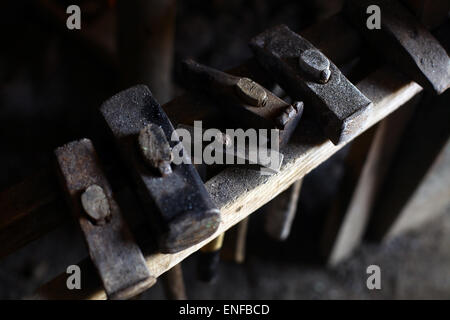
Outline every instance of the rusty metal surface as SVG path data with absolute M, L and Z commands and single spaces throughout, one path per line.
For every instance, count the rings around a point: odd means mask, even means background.
M 67 194 L 75 216 L 79 223 L 87 244 L 90 257 L 99 274 L 108 297 L 112 299 L 125 299 L 130 298 L 142 292 L 152 286 L 156 281 L 147 268 L 143 255 L 128 227 L 113 196 L 112 190 L 101 168 L 94 148 L 90 140 L 86 139 L 72 142 L 55 150 L 55 152 L 63 186 Z M 99 224 L 92 220 L 92 214 L 88 215 L 83 209 L 87 207 L 96 213 L 108 207 L 108 219 Z M 81 199 L 82 194 L 90 196 Z M 92 191 L 93 184 L 96 191 Z M 97 201 L 100 197 L 102 201 Z
M 396 1 L 392 0 L 387 1 L 383 0 L 353 0 L 348 2 L 345 12 L 348 17 L 359 28 L 373 48 L 385 59 L 401 71 L 410 77 L 425 89 L 440 95 L 450 87 L 450 59 L 446 51 L 429 31 L 423 26 L 418 21 L 406 8 Z M 369 30 L 366 25 L 367 16 L 366 11 L 367 6 L 372 4 L 378 5 L 381 10 L 381 29 L 377 29 Z
M 157 231 L 160 251 L 167 253 L 174 253 L 189 247 L 212 235 L 218 228 L 220 221 L 220 212 L 212 201 L 193 165 L 189 163 L 171 164 L 172 173 L 162 177 L 160 173 L 147 165 L 139 149 L 137 138 L 142 128 L 152 123 L 161 127 L 166 136 L 171 148 L 179 143 L 178 139 L 172 142 L 171 137 L 174 129 L 168 118 L 147 87 L 142 85 L 133 87 L 119 93 L 108 100 L 102 105 L 101 112 L 114 137 L 121 152 L 124 162 L 128 165 L 152 227 Z
M 274 78 L 287 92 L 293 98 L 299 100 L 305 100 L 306 108 L 314 108 L 314 112 L 320 123 L 325 134 L 335 145 L 347 141 L 359 133 L 367 117 L 367 112 L 372 106 L 371 101 L 360 92 L 339 70 L 333 63 L 329 60 L 329 70 L 331 74 L 327 82 L 322 83 L 302 70 L 299 61 L 300 55 L 307 50 L 317 50 L 314 46 L 302 37 L 292 31 L 285 24 L 265 31 L 251 40 L 250 45 L 262 66 L 267 69 Z
M 199 64 L 191 60 L 186 60 L 183 65 L 183 70 L 186 86 L 193 89 L 209 95 L 213 100 L 219 104 L 224 111 L 233 116 L 233 120 L 246 126 L 256 128 L 276 128 L 280 129 L 280 145 L 286 144 L 291 136 L 301 117 L 303 112 L 303 104 L 300 102 L 291 105 L 287 103 L 262 86 L 250 79 L 245 77 L 239 77 Z

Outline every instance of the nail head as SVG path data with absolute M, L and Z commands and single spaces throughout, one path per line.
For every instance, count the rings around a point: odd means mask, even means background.
M 302 70 L 309 75 L 316 81 L 322 83 L 326 83 L 329 79 L 331 75 L 330 66 L 330 62 L 319 50 L 308 49 L 301 53 L 299 60 L 299 65 Z

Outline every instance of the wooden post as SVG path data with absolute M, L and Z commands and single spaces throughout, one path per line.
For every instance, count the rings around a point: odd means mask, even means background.
M 347 258 L 361 242 L 373 207 L 375 198 L 386 176 L 387 170 L 394 156 L 407 124 L 419 99 L 416 97 L 384 120 L 375 128 L 366 132 L 353 143 L 346 159 L 346 170 L 334 202 L 328 215 L 322 238 L 321 252 L 327 261 L 328 265 L 333 266 Z
M 432 165 L 426 173 L 423 179 L 399 214 L 398 217 L 388 230 L 385 239 L 388 239 L 394 236 L 419 227 L 423 224 L 441 214 L 445 213 L 450 203 L 450 139 L 448 139 L 436 158 Z
M 248 223 L 249 218 L 247 217 L 240 222 L 235 226 L 227 232 L 227 236 L 225 240 L 222 252 L 222 257 L 226 260 L 233 261 L 237 263 L 243 263 L 245 259 L 246 249 L 246 239 L 247 235 Z
M 164 291 L 168 299 L 173 300 L 186 300 L 187 298 L 182 271 L 181 264 L 177 264 L 165 273 L 162 276 Z
M 315 141 L 311 137 L 311 133 L 318 134 L 317 124 L 309 123 L 306 120 L 296 133 L 297 139 L 291 140 L 285 152 L 285 160 L 279 174 L 268 176 L 262 176 L 256 171 L 234 168 L 228 168 L 216 175 L 206 183 L 206 187 L 221 212 L 222 223 L 216 233 L 202 242 L 175 254 L 165 254 L 158 252 L 147 252 L 146 257 L 147 265 L 156 278 L 221 234 L 237 223 L 241 221 L 279 194 L 279 190 L 284 190 L 297 180 L 302 178 L 311 171 L 346 145 L 344 144 L 336 146 L 329 141 L 314 135 Z M 369 75 L 357 85 L 360 90 L 375 103 L 363 130 L 363 132 L 398 108 L 417 94 L 422 91 L 421 87 L 390 68 L 384 67 Z M 33 298 L 46 299 L 61 299 L 65 298 L 90 299 L 104 299 L 105 295 L 94 280 L 80 290 L 67 290 L 66 283 L 67 274 L 64 272 L 38 290 Z M 167 114 L 176 114 L 175 110 L 183 110 L 182 99 L 177 99 L 178 104 L 173 104 L 171 112 L 167 109 Z M 210 108 L 206 105 L 198 109 Z
M 224 232 L 217 237 L 213 240 L 200 249 L 200 258 L 198 268 L 198 275 L 199 279 L 206 282 L 210 282 L 214 281 L 217 277 L 220 260 L 220 254 L 225 234 Z
M 173 60 L 173 42 L 175 30 L 176 0 L 117 0 L 117 36 L 119 63 L 123 81 L 125 87 L 140 83 L 147 84 L 160 104 L 164 104 L 172 98 L 172 87 L 171 76 Z M 163 282 L 166 294 L 169 299 L 186 299 L 181 266 L 179 263 L 163 275 Z
M 447 104 L 450 92 L 445 94 L 437 97 L 425 96 L 421 104 L 413 118 L 398 149 L 397 155 L 388 173 L 389 180 L 384 183 L 378 196 L 367 235 L 369 240 L 380 241 L 393 237 L 403 231 L 417 227 L 438 211 L 438 207 L 443 207 L 448 201 L 446 182 L 440 182 L 436 181 L 447 176 L 446 169 L 441 159 L 446 159 L 446 147 L 450 138 L 450 128 L 448 124 L 450 117 L 450 110 Z M 414 210 L 414 206 L 418 208 L 418 202 L 423 203 L 427 202 L 432 205 L 426 210 L 421 204 L 421 209 Z M 428 194 L 428 201 L 422 197 L 427 194 L 435 189 L 435 194 Z M 415 200 L 416 194 L 423 198 Z M 439 190 L 438 186 L 442 186 L 443 190 Z M 431 189 L 425 189 L 427 184 Z M 437 174 L 440 170 L 441 176 Z
M 32 240 L 40 237 L 49 231 L 66 222 L 71 221 L 70 215 L 65 213 L 67 209 L 64 201 L 59 194 L 57 183 L 52 181 L 53 188 L 42 199 L 35 190 L 47 190 L 46 185 L 54 179 L 49 177 L 50 173 L 29 179 L 34 181 L 24 181 L 17 186 L 0 192 L 0 199 L 6 199 L 0 202 L 1 215 L 0 216 L 0 243 L 4 244 L 0 249 L 0 256 L 7 254 L 25 245 Z M 302 32 L 303 36 L 310 40 L 337 63 L 341 64 L 350 60 L 356 56 L 362 46 L 362 40 L 356 30 L 350 27 L 341 15 L 336 15 L 321 23 L 312 26 Z M 208 105 L 201 104 L 194 95 L 186 94 L 166 104 L 163 108 L 174 122 L 179 122 L 191 123 L 195 120 L 201 119 L 213 123 L 220 122 L 222 118 L 218 116 L 216 111 Z M 240 71 L 237 75 L 245 77 L 251 75 L 261 83 L 264 73 L 254 59 L 250 59 L 238 67 Z M 27 205 L 23 206 L 22 196 L 26 198 Z M 36 187 L 30 188 L 26 186 L 30 183 Z M 13 195 L 20 193 L 20 197 Z M 254 76 L 259 72 L 260 76 Z M 230 73 L 235 74 L 231 69 Z M 414 91 L 418 88 L 414 86 Z
M 58 194 L 59 188 L 55 174 L 49 167 L 23 181 L 7 189 L 0 192 L 0 244 L 0 258 L 9 254 L 20 248 L 29 242 L 52 230 L 57 226 L 71 220 L 70 214 L 65 214 L 66 208 L 66 204 L 63 198 Z
M 153 94 L 161 104 L 171 100 L 172 93 L 171 73 L 173 61 L 173 41 L 175 29 L 176 0 L 117 0 L 117 37 L 119 62 L 125 88 L 139 83 L 148 85 Z

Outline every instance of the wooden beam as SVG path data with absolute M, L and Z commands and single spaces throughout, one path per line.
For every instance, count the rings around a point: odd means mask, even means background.
M 367 236 L 369 240 L 381 241 L 389 238 L 404 230 L 408 230 L 424 222 L 434 209 L 430 206 L 430 212 L 422 210 L 417 212 L 412 211 L 415 195 L 426 182 L 428 176 L 433 176 L 433 167 L 440 166 L 436 163 L 444 156 L 438 156 L 445 151 L 444 147 L 450 138 L 450 128 L 447 123 L 450 118 L 450 110 L 447 102 L 449 98 L 450 92 L 446 92 L 444 95 L 435 97 L 425 96 L 409 124 L 392 165 L 388 172 L 389 180 L 384 183 L 381 188 L 382 192 L 377 196 L 369 227 Z M 435 199 L 437 208 L 439 201 L 434 197 L 448 190 L 444 188 L 444 190 L 439 190 L 429 199 Z M 440 169 L 445 177 L 445 169 Z M 449 199 L 444 195 L 444 200 Z
M 334 145 L 321 135 L 317 124 L 305 119 L 285 149 L 280 150 L 285 155 L 283 164 L 279 173 L 271 176 L 262 176 L 259 172 L 237 167 L 226 169 L 208 181 L 206 187 L 221 212 L 222 220 L 216 233 L 203 241 L 189 248 L 175 254 L 166 254 L 155 252 L 146 255 L 146 262 L 151 274 L 158 277 L 215 238 L 265 204 L 287 188 L 293 183 L 307 174 L 342 148 L 346 144 Z M 357 86 L 374 104 L 372 111 L 368 114 L 368 120 L 363 130 L 364 131 L 397 109 L 412 98 L 422 90 L 420 86 L 408 80 L 397 72 L 387 67 L 383 67 L 362 80 Z M 66 275 L 64 273 L 38 290 L 33 298 L 50 299 L 63 299 L 65 291 L 73 296 L 73 291 L 64 290 L 66 283 Z M 76 292 L 77 299 L 104 299 L 105 295 L 99 286 L 89 286 Z
M 326 258 L 328 266 L 334 266 L 348 257 L 360 244 L 366 229 L 377 193 L 385 179 L 389 166 L 394 156 L 407 124 L 413 113 L 419 97 L 415 98 L 380 122 L 377 127 L 366 132 L 354 141 L 346 158 L 346 172 L 341 183 L 333 205 L 327 217 L 327 221 L 322 235 L 321 254 Z

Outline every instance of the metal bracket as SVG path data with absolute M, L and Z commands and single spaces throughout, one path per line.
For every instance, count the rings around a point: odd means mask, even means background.
M 169 119 L 146 86 L 140 85 L 128 89 L 117 94 L 105 102 L 101 108 L 101 112 L 114 137 L 124 159 L 131 171 L 140 197 L 153 227 L 157 228 L 159 248 L 163 253 L 174 253 L 187 248 L 198 243 L 212 235 L 218 228 L 220 221 L 220 213 L 211 199 L 197 172 L 189 160 L 179 164 L 170 163 L 167 147 L 173 149 L 176 145 L 183 157 L 187 157 Z M 156 149 L 146 156 L 145 147 Z M 151 139 L 152 134 L 159 136 Z M 158 166 L 157 171 L 153 166 Z
M 450 87 L 450 59 L 446 51 L 426 28 L 419 23 L 415 16 L 399 3 L 394 0 L 350 0 L 347 5 L 345 12 L 349 19 L 359 28 L 373 48 L 378 52 L 389 62 L 396 68 L 400 68 L 403 73 L 409 76 L 424 88 L 437 94 L 441 94 Z M 366 25 L 367 15 L 366 10 L 368 5 L 378 5 L 381 10 L 381 29 L 377 29 L 369 30 Z
M 372 102 L 359 91 L 340 71 L 335 65 L 310 43 L 299 35 L 290 30 L 287 26 L 281 25 L 268 30 L 260 34 L 251 40 L 250 45 L 260 63 L 288 93 L 294 99 L 305 99 L 305 103 L 313 108 L 326 136 L 335 144 L 347 141 L 359 133 L 367 118 L 367 111 L 372 107 Z
M 247 126 L 255 128 L 276 128 L 280 129 L 280 138 L 279 143 L 281 146 L 287 143 L 294 130 L 301 118 L 303 111 L 303 102 L 296 102 L 291 105 L 287 103 L 259 84 L 248 78 L 234 76 L 224 72 L 202 65 L 191 60 L 188 60 L 183 63 L 183 71 L 186 85 L 191 88 L 205 93 L 209 95 L 221 105 L 223 109 L 235 119 L 237 123 L 241 123 Z
M 111 188 L 101 168 L 94 148 L 90 140 L 84 139 L 79 141 L 72 142 L 55 150 L 56 157 L 64 188 L 70 200 L 74 215 L 78 221 L 85 238 L 92 261 L 98 271 L 107 295 L 109 299 L 128 299 L 144 291 L 153 285 L 157 281 L 150 274 L 141 251 L 134 239 L 113 196 Z

